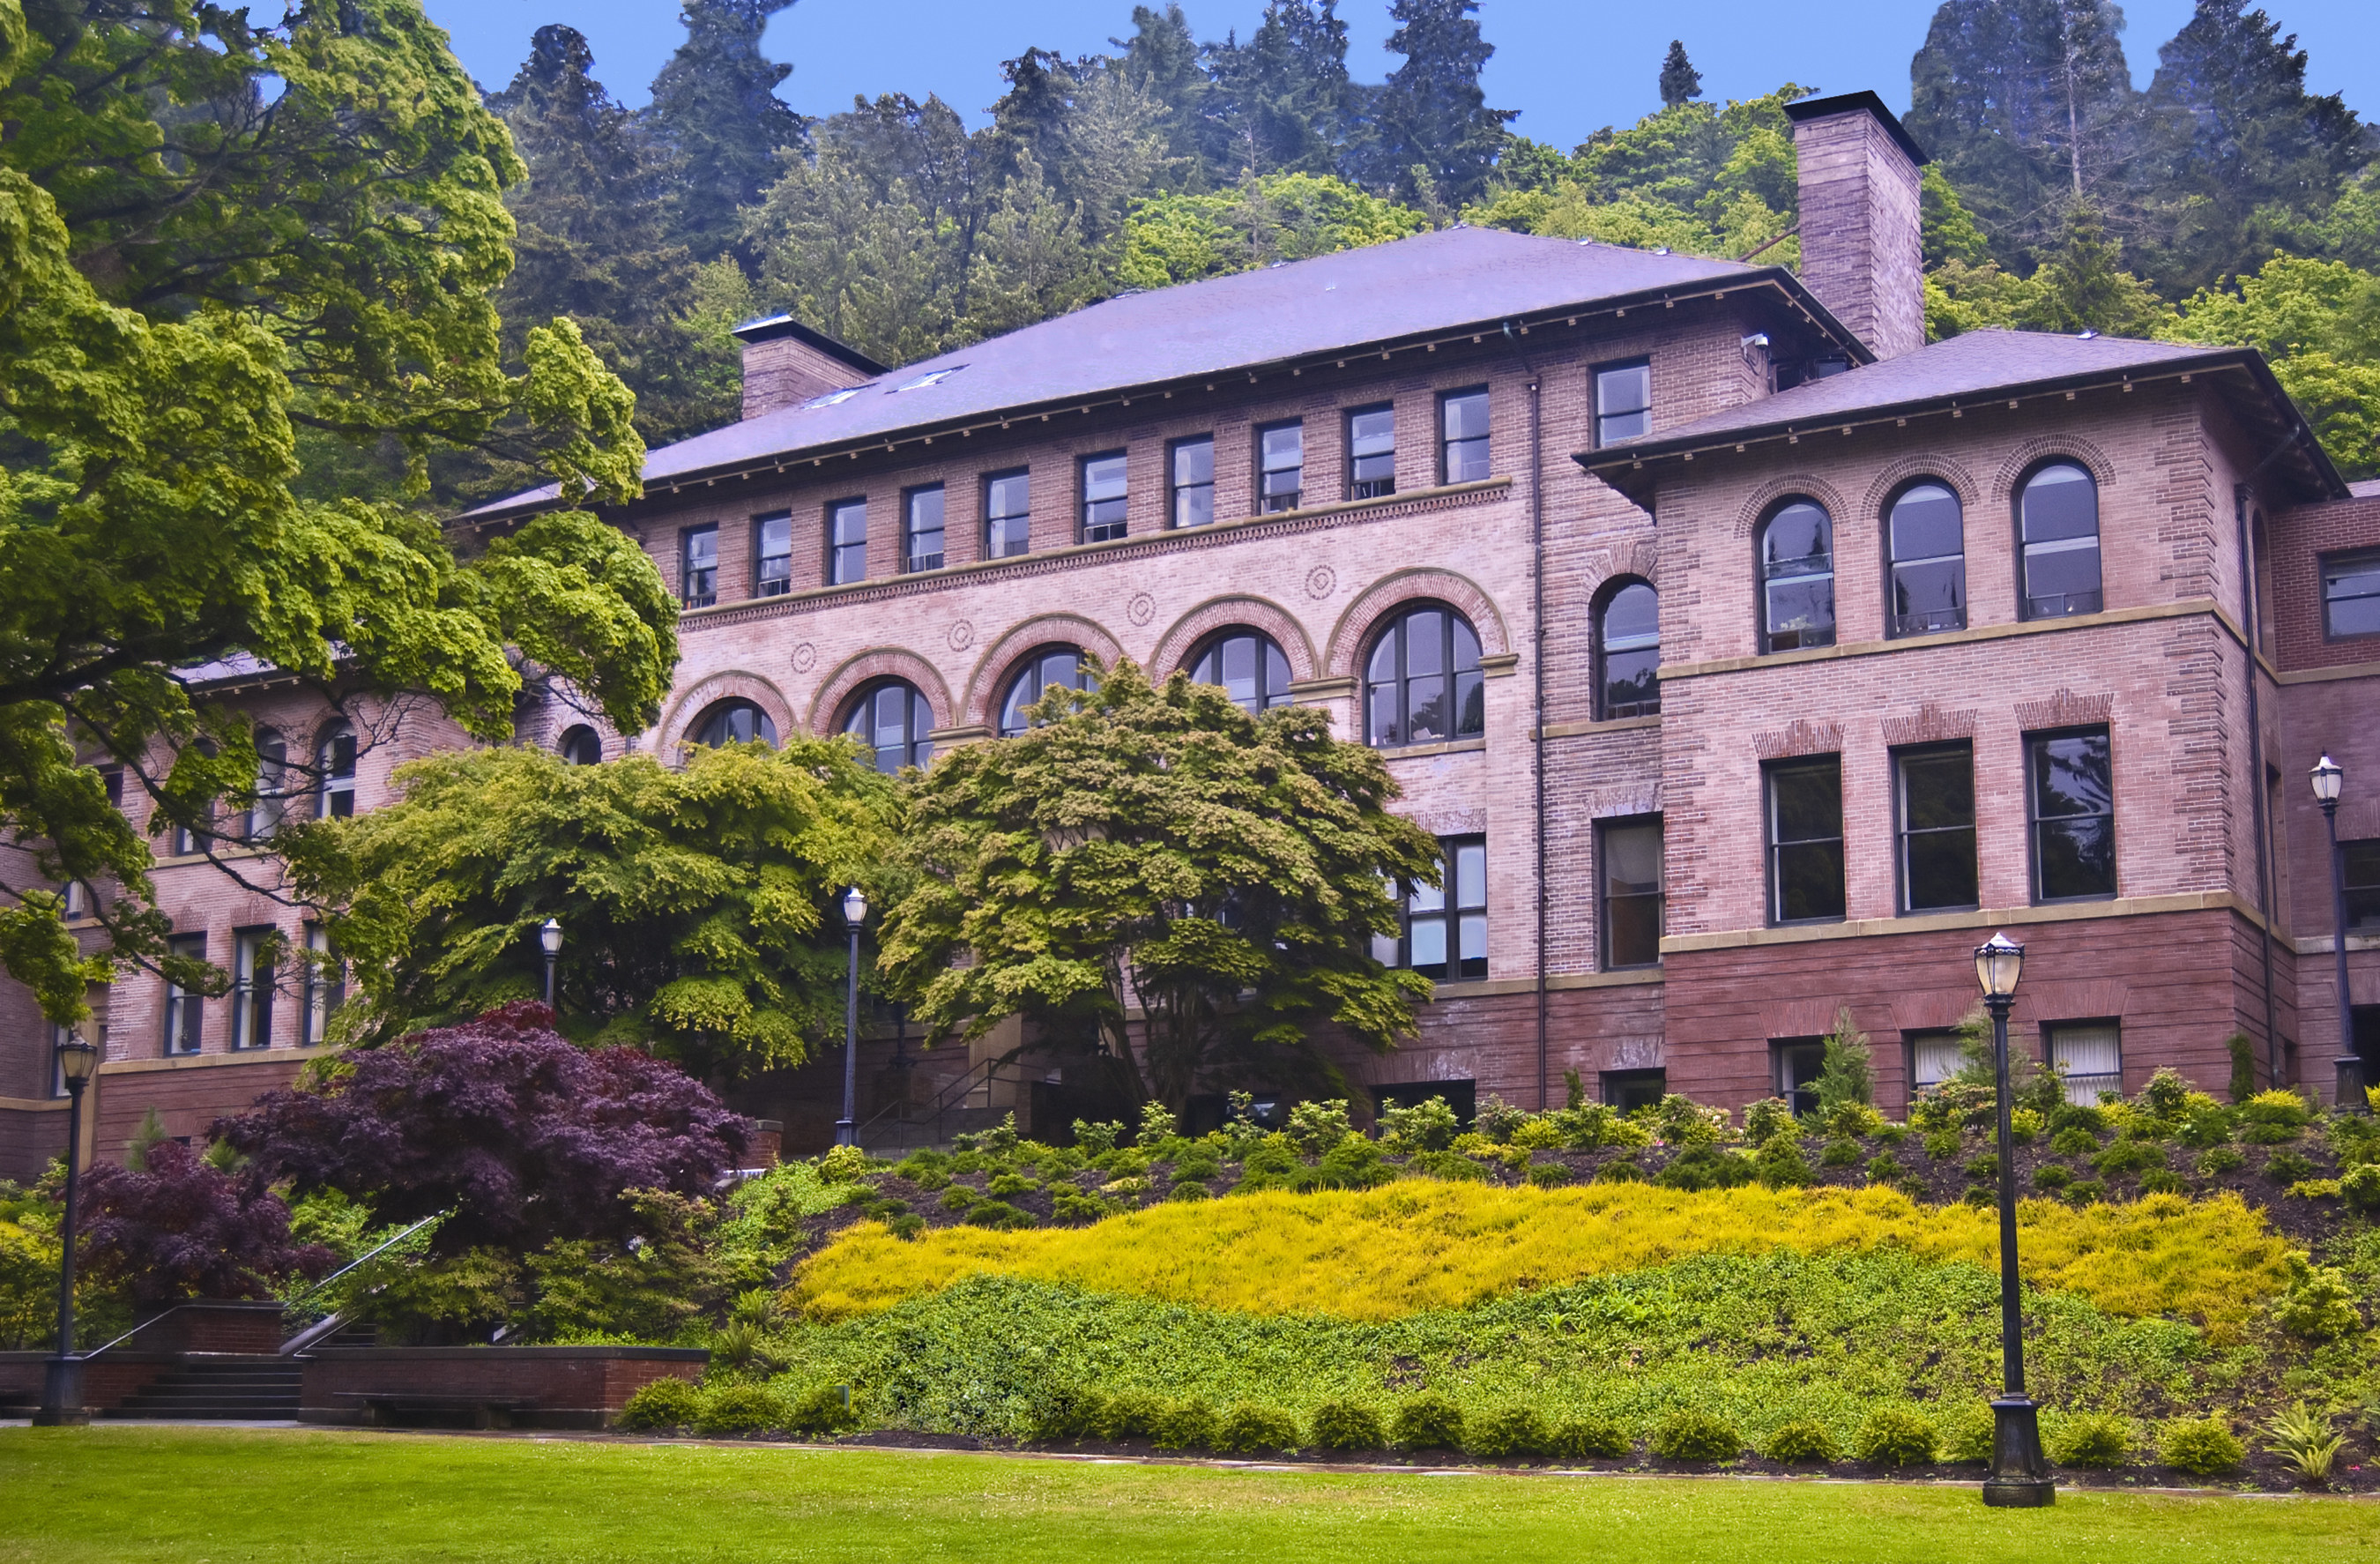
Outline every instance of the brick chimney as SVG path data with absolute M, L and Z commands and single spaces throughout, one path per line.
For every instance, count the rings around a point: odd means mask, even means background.
M 1789 103 L 1784 110 L 1792 124 L 1799 173 L 1801 280 L 1819 300 L 1882 359 L 1911 352 L 1925 344 L 1919 170 L 1929 159 L 1874 92 L 1861 92 Z
M 743 390 L 742 418 L 747 420 L 844 387 L 865 382 L 886 372 L 886 367 L 784 314 L 748 321 L 735 328 L 733 334 L 742 343 Z

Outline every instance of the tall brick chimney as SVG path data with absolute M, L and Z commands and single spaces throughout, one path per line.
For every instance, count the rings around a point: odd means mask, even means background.
M 886 367 L 784 314 L 748 321 L 735 328 L 734 334 L 742 344 L 743 394 L 741 418 L 747 420 L 785 406 L 794 406 L 831 391 L 871 380 L 886 372 Z
M 1882 359 L 1910 352 L 1925 344 L 1919 170 L 1928 158 L 1874 92 L 1861 92 L 1789 103 L 1799 170 L 1801 276 L 1813 294 Z

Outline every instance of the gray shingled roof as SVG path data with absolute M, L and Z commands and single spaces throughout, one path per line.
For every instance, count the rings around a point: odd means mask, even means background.
M 1457 228 L 1202 282 L 1127 295 L 891 371 L 838 405 L 786 407 L 650 452 L 643 475 L 651 483 L 956 421 L 1294 359 L 1539 312 L 1732 278 L 1778 280 L 1820 321 L 1830 319 L 1783 270 L 1479 228 Z M 486 516 L 552 499 L 556 491 L 550 486 L 470 512 Z M 935 383 L 902 390 L 939 370 L 955 371 Z

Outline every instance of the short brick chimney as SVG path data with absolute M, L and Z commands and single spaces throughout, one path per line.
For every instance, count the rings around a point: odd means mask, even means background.
M 1784 111 L 1792 122 L 1799 173 L 1801 280 L 1820 301 L 1882 359 L 1912 351 L 1925 344 L 1919 170 L 1929 159 L 1874 92 L 1859 92 L 1789 103 Z
M 742 418 L 747 420 L 842 388 L 865 382 L 887 372 L 886 367 L 784 314 L 748 321 L 735 328 L 733 334 L 742 343 L 743 383 Z

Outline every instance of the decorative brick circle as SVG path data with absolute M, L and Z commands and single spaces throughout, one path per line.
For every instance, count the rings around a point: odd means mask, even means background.
M 971 621 L 962 619 L 953 624 L 947 630 L 946 640 L 953 650 L 963 651 L 974 643 L 976 632 Z
M 796 645 L 791 651 L 791 666 L 797 673 L 807 673 L 815 665 L 818 654 L 814 644 L 805 641 Z
M 1317 600 L 1326 598 L 1335 589 L 1336 582 L 1335 573 L 1330 565 L 1316 565 L 1307 575 L 1305 585 L 1308 595 Z
M 1148 592 L 1137 592 L 1129 600 L 1126 610 L 1127 617 L 1134 625 L 1145 625 L 1151 622 L 1156 612 L 1156 605 L 1153 598 Z

